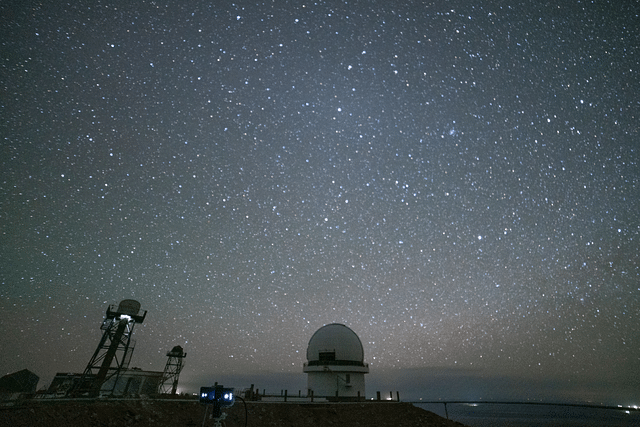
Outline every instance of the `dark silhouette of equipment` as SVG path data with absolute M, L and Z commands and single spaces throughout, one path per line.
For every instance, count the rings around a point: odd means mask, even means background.
M 76 386 L 71 393 L 75 395 L 87 394 L 91 396 L 98 396 L 102 390 L 105 383 L 113 378 L 111 392 L 115 389 L 120 374 L 127 368 L 132 355 L 135 343 L 131 338 L 135 324 L 143 322 L 147 312 L 146 310 L 141 312 L 139 302 L 127 299 L 120 302 L 117 308 L 113 305 L 109 305 L 106 312 L 106 317 L 100 328 L 103 332 L 102 338 Z
M 168 359 L 164 371 L 161 384 L 158 390 L 159 394 L 169 394 L 176 395 L 178 383 L 180 373 L 184 365 L 184 358 L 186 358 L 186 354 L 181 346 L 174 346 L 171 351 L 167 352 Z
M 203 427 L 206 421 L 209 408 L 212 407 L 212 413 L 209 417 L 215 419 L 215 427 L 221 427 L 221 421 L 226 418 L 226 413 L 222 412 L 222 408 L 225 408 L 233 406 L 235 399 L 234 388 L 226 388 L 216 382 L 214 386 L 208 387 L 201 387 L 199 400 L 201 404 L 205 404 L 205 413 L 203 421 Z

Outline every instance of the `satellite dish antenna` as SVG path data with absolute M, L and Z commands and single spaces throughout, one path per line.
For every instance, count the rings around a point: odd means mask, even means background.
M 125 299 L 120 302 L 117 311 L 121 314 L 129 315 L 130 316 L 134 316 L 138 315 L 139 311 L 140 311 L 141 305 L 138 301 L 130 299 Z

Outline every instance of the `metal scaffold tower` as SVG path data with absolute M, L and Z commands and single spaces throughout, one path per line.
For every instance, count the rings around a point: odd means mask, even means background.
M 184 358 L 186 358 L 186 354 L 181 346 L 175 346 L 171 351 L 167 352 L 168 359 L 164 371 L 161 383 L 158 390 L 159 394 L 169 394 L 176 395 L 177 390 L 179 375 L 184 365 Z
M 109 392 L 109 390 L 103 390 L 103 385 L 113 378 L 111 392 L 115 389 L 120 374 L 127 368 L 133 352 L 134 342 L 131 338 L 135 324 L 143 322 L 147 311 L 140 312 L 140 303 L 134 300 L 122 300 L 117 308 L 113 305 L 108 306 L 105 319 L 100 328 L 103 332 L 102 337 L 81 378 L 73 389 L 71 394 L 78 395 L 87 394 L 91 396 L 96 396 L 105 391 Z

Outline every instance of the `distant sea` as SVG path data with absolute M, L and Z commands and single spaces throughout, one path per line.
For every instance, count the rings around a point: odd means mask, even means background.
M 640 412 L 611 409 L 587 408 L 567 406 L 515 404 L 492 404 L 488 403 L 472 404 L 451 404 L 447 404 L 448 418 L 471 427 L 556 427 L 560 426 L 581 427 L 640 427 Z M 446 418 L 444 404 L 413 403 L 418 407 L 435 413 Z

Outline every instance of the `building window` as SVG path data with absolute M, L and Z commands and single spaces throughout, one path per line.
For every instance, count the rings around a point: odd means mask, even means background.
M 346 376 L 346 383 L 349 384 L 350 384 L 350 374 L 347 373 Z

